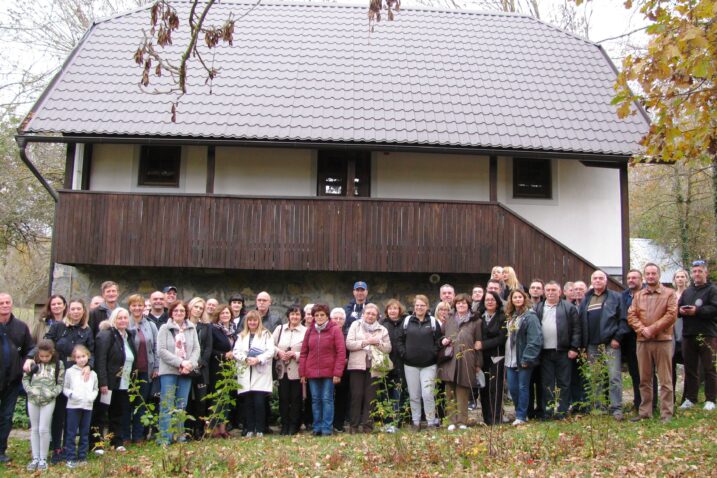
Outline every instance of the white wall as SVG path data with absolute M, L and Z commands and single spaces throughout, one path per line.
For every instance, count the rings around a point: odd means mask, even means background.
M 521 216 L 597 266 L 608 268 L 622 268 L 621 216 L 619 170 L 615 169 L 587 167 L 575 160 L 553 160 L 553 198 L 549 200 L 512 198 L 512 159 L 500 157 L 498 161 L 498 200 Z
M 137 145 L 94 144 L 90 173 L 90 189 L 98 191 L 119 192 L 193 193 L 204 193 L 206 189 L 206 164 L 207 148 L 199 146 L 182 147 L 179 187 L 138 186 L 138 179 L 141 146 Z
M 313 150 L 253 148 L 216 148 L 215 194 L 224 194 L 272 196 L 316 196 L 316 156 Z
M 91 190 L 119 192 L 128 192 L 132 190 L 132 186 L 137 183 L 137 177 L 132 177 L 132 172 L 136 146 L 132 145 L 100 144 L 93 145 L 89 187 Z
M 482 156 L 393 153 L 375 153 L 372 162 L 372 197 L 381 198 L 401 198 L 447 200 L 485 201 L 489 200 L 489 158 Z

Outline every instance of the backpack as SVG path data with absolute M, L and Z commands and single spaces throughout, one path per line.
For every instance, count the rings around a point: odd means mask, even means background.
M 431 327 L 434 333 L 436 331 L 437 327 L 436 318 L 432 315 L 430 315 Z M 404 319 L 403 324 L 403 330 L 406 330 L 408 326 L 410 319 L 413 316 L 409 315 Z

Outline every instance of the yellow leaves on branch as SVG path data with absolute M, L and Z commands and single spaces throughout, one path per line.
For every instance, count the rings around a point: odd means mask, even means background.
M 654 119 L 649 132 L 642 142 L 645 147 L 647 157 L 667 161 L 711 161 L 717 154 L 717 0 L 675 0 L 669 3 L 658 0 L 646 0 L 641 9 L 642 14 L 652 22 L 647 31 L 650 38 L 646 53 L 626 56 L 615 87 L 616 93 L 613 103 L 618 106 L 618 113 L 621 118 L 634 113 L 634 101 L 640 101 Z M 633 93 L 629 86 L 632 82 L 638 84 L 640 93 Z

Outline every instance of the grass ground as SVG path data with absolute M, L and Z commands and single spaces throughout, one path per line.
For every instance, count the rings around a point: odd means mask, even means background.
M 250 439 L 208 440 L 163 448 L 153 444 L 130 447 L 126 454 L 111 452 L 100 458 L 93 457 L 86 467 L 71 472 L 63 466 L 53 467 L 42 475 L 97 477 L 124 476 L 198 476 L 426 476 L 632 476 L 717 477 L 717 413 L 694 409 L 684 412 L 679 411 L 672 423 L 664 424 L 657 420 L 648 420 L 637 423 L 617 422 L 605 416 L 583 416 L 560 422 L 532 422 L 518 429 L 507 425 L 491 428 L 480 426 L 459 432 L 449 432 L 444 429 L 418 433 L 403 431 L 395 435 L 374 433 L 370 435 L 335 435 L 330 438 L 315 438 L 305 433 L 292 437 L 269 436 Z M 28 440 L 11 439 L 9 452 L 14 462 L 0 469 L 0 476 L 29 475 L 24 471 L 29 455 Z

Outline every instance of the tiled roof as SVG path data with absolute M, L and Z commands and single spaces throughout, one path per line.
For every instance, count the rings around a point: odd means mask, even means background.
M 170 108 L 174 95 L 146 92 L 139 87 L 141 69 L 132 58 L 149 23 L 149 10 L 143 9 L 95 23 L 34 110 L 23 132 L 218 138 L 248 140 L 375 143 L 397 145 L 424 145 L 629 155 L 638 150 L 637 142 L 649 126 L 640 114 L 620 121 L 611 102 L 616 73 L 599 47 L 532 18 L 513 14 L 403 9 L 393 22 L 383 21 L 369 34 L 366 6 L 265 3 L 237 21 L 233 48 L 224 46 L 204 57 L 222 70 L 209 88 L 196 62 L 190 66 L 189 92 L 181 99 L 176 124 L 171 121 Z M 251 4 L 225 1 L 215 5 L 210 16 L 217 22 L 232 12 L 238 18 Z M 181 46 L 186 44 L 186 26 L 169 49 L 177 58 Z M 152 78 L 149 90 L 167 88 L 168 77 Z M 189 2 L 174 2 L 184 20 Z

